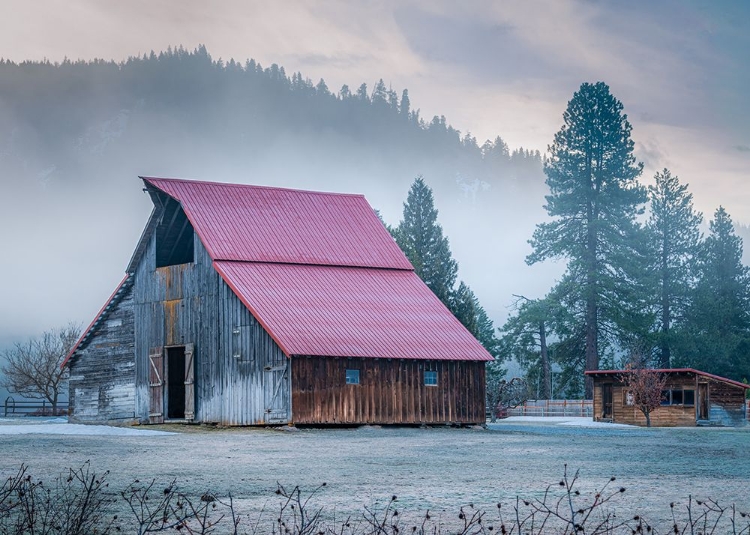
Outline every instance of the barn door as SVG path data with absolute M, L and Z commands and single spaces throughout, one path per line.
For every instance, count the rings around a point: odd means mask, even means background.
M 164 419 L 163 410 L 163 398 L 164 354 L 163 347 L 157 347 L 151 349 L 149 353 L 149 416 L 149 423 L 163 423 Z
M 288 380 L 288 374 L 289 360 L 285 356 L 282 362 L 275 363 L 264 368 L 264 385 L 265 419 L 265 423 L 283 423 L 288 421 L 287 392 L 286 384 Z
M 185 347 L 185 378 L 184 382 L 185 386 L 185 412 L 184 414 L 185 420 L 193 420 L 195 411 L 194 375 L 194 344 L 187 344 Z

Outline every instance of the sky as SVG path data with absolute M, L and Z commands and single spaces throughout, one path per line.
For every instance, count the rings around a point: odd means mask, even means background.
M 381 1 L 361 2 L 313 1 L 299 2 L 183 1 L 4 0 L 0 6 L 0 56 L 9 60 L 121 59 L 179 45 L 192 49 L 204 43 L 214 58 L 245 60 L 252 57 L 265 66 L 276 63 L 316 81 L 323 77 L 332 90 L 382 78 L 395 89 L 409 88 L 411 100 L 427 118 L 440 113 L 461 132 L 470 132 L 480 141 L 500 135 L 511 146 L 544 151 L 561 125 L 565 105 L 582 82 L 605 81 L 623 104 L 632 124 L 637 156 L 645 164 L 644 183 L 664 166 L 690 185 L 697 208 L 709 216 L 721 202 L 737 222 L 750 223 L 750 41 L 750 2 L 635 1 L 622 3 L 573 0 L 518 2 Z M 38 233 L 27 229 L 31 240 Z

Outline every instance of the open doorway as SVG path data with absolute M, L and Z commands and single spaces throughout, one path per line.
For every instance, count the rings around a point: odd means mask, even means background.
M 185 419 L 185 380 L 186 376 L 185 371 L 185 346 L 167 347 L 167 372 L 166 383 L 167 419 Z

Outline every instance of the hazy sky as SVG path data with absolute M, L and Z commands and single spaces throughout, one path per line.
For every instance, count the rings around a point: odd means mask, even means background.
M 567 0 L 540 2 L 332 2 L 164 1 L 4 0 L 0 9 L 0 55 L 9 59 L 120 58 L 181 44 L 189 49 L 205 43 L 214 57 L 245 59 L 252 56 L 265 65 L 275 62 L 314 79 L 323 77 L 332 89 L 382 78 L 399 90 L 406 87 L 426 118 L 441 112 L 461 131 L 470 131 L 481 140 L 501 134 L 511 146 L 545 149 L 560 124 L 565 104 L 582 81 L 604 80 L 624 104 L 633 124 L 639 156 L 647 164 L 646 178 L 665 165 L 691 185 L 698 207 L 709 214 L 722 201 L 736 220 L 750 223 L 750 109 L 747 105 L 750 85 L 750 2 L 633 1 L 620 3 Z
M 665 165 L 691 186 L 697 207 L 709 216 L 721 202 L 737 222 L 750 223 L 750 48 L 750 2 L 629 1 L 621 3 L 568 0 L 512 2 L 404 2 L 323 2 L 173 1 L 3 0 L 0 4 L 0 56 L 11 60 L 120 59 L 178 45 L 191 49 L 204 43 L 214 58 L 256 59 L 266 66 L 275 62 L 316 81 L 322 77 L 334 92 L 344 83 L 354 87 L 365 81 L 369 87 L 380 77 L 400 92 L 405 86 L 425 119 L 441 113 L 461 132 L 469 131 L 481 141 L 500 134 L 510 146 L 544 150 L 561 124 L 566 103 L 582 82 L 604 80 L 623 103 L 632 123 L 638 158 L 646 163 L 645 181 Z

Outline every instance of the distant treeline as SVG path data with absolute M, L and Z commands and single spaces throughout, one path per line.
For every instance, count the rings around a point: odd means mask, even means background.
M 417 172 L 429 175 L 433 183 L 482 182 L 494 186 L 502 184 L 538 195 L 543 191 L 542 157 L 539 151 L 511 150 L 500 137 L 480 144 L 470 133 L 463 134 L 448 124 L 444 115 L 425 120 L 412 105 L 407 88 L 398 93 L 379 80 L 370 87 L 364 83 L 355 88 L 345 85 L 335 92 L 322 79 L 315 83 L 298 72 L 289 75 L 277 64 L 265 68 L 252 59 L 245 62 L 214 60 L 203 45 L 193 51 L 178 48 L 131 58 L 123 62 L 105 61 L 22 62 L 0 61 L 0 154 L 29 161 L 32 150 L 60 171 L 62 165 L 74 169 L 81 154 L 101 154 L 111 149 L 113 139 L 130 142 L 124 146 L 147 150 L 211 150 L 250 165 L 270 148 L 304 137 L 308 148 L 324 157 L 350 161 L 388 160 L 408 163 Z M 287 157 L 298 158 L 300 148 L 289 143 Z

